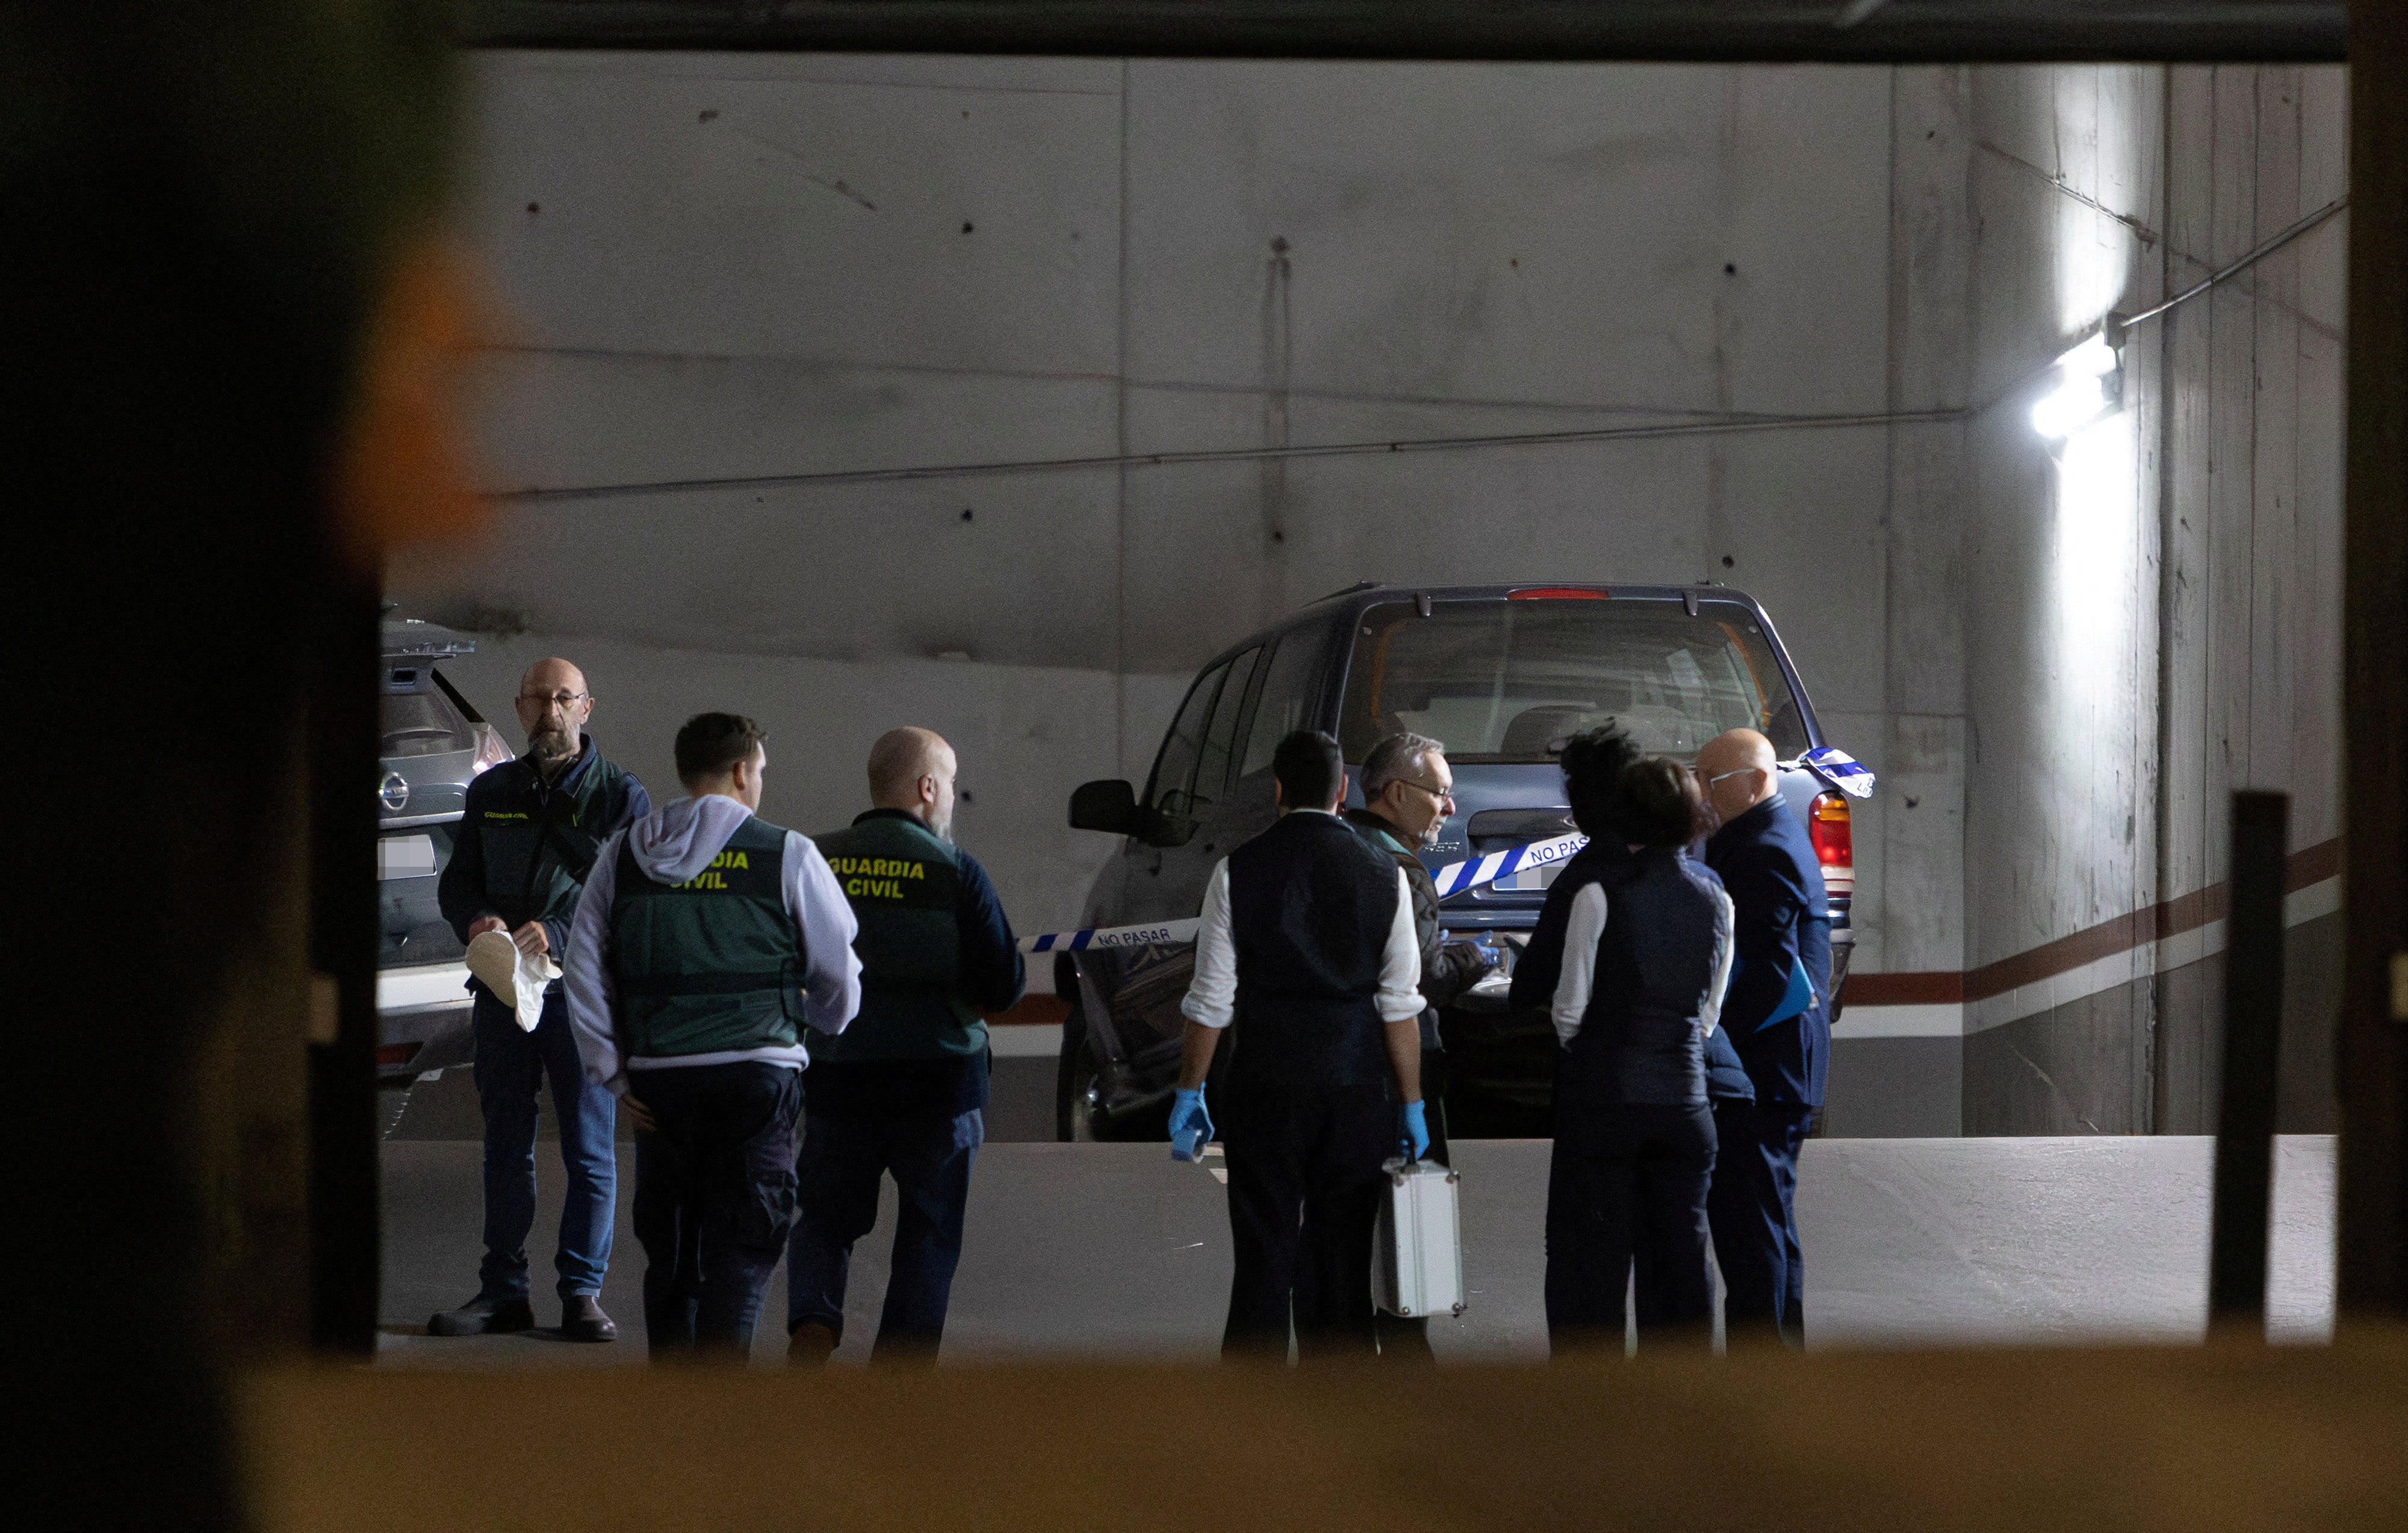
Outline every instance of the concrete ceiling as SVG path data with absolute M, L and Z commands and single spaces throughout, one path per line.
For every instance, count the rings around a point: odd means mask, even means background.
M 1138 56 L 1885 62 L 2022 62 L 2072 60 L 2340 62 L 2344 56 L 2346 7 L 2339 0 L 1529 0 L 1367 4 L 1359 0 L 466 0 L 459 35 L 471 44 L 529 47 L 685 48 Z

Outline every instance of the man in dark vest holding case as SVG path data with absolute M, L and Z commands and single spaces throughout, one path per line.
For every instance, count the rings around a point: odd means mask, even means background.
M 853 919 L 824 860 L 808 838 L 757 818 L 767 755 L 758 725 L 743 716 L 706 712 L 689 721 L 675 740 L 678 773 L 690 796 L 658 809 L 604 845 L 576 916 L 566 976 L 570 1012 L 588 1079 L 616 1093 L 638 1129 L 634 1225 L 646 1253 L 644 1311 L 652 1353 L 699 1352 L 734 1363 L 746 1358 L 762 1297 L 794 1220 L 794 1153 L 808 1055 L 801 1026 L 834 1035 L 849 1024 L 860 1002 Z
M 525 1242 L 535 1215 L 538 1095 L 549 1077 L 566 1181 L 556 1262 L 565 1337 L 582 1341 L 613 1341 L 617 1328 L 598 1302 L 612 1244 L 616 1181 L 615 1110 L 610 1094 L 585 1082 L 558 980 L 544 986 L 538 1025 L 526 1032 L 514 1010 L 481 979 L 472 981 L 475 1079 L 483 1123 L 483 1258 L 479 1294 L 466 1306 L 435 1315 L 428 1327 L 436 1336 L 525 1331 L 533 1326 Z M 649 795 L 635 777 L 601 756 L 583 730 L 595 706 L 582 673 L 565 659 L 549 658 L 531 666 L 521 681 L 515 710 L 530 742 L 525 754 L 473 779 L 438 886 L 439 910 L 464 942 L 505 931 L 527 962 L 562 959 L 581 891 L 603 840 L 650 810 Z M 509 988 L 509 949 L 496 982 Z
M 1451 1166 L 1443 1114 L 1446 1063 L 1437 1013 L 1501 964 L 1501 957 L 1482 942 L 1451 939 L 1441 924 L 1440 895 L 1420 853 L 1434 845 L 1455 806 L 1452 771 L 1440 740 L 1409 732 L 1385 737 L 1367 752 L 1357 776 L 1366 806 L 1342 816 L 1369 844 L 1390 856 L 1408 879 L 1421 955 L 1420 1076 L 1430 1141 L 1428 1158 Z M 1426 1317 L 1406 1320 L 1374 1313 L 1382 1358 L 1434 1362 Z
M 956 752 L 931 730 L 908 727 L 890 730 L 874 744 L 867 766 L 873 807 L 845 829 L 817 838 L 857 918 L 864 1001 L 854 1025 L 824 1050 L 807 1081 L 808 1117 L 797 1171 L 799 1211 L 789 1251 L 789 1359 L 803 1365 L 824 1363 L 841 1339 L 847 1272 L 853 1246 L 875 1225 L 882 1175 L 893 1175 L 899 1197 L 892 1261 L 873 1361 L 934 1362 L 940 1342 L 989 1090 L 989 1055 L 983 1011 L 1003 1011 L 1023 994 L 1025 965 L 993 884 L 976 859 L 952 843 Z
M 1284 1359 L 1292 1317 L 1301 1354 L 1375 1352 L 1368 1280 L 1383 1161 L 1400 1150 L 1418 1159 L 1429 1143 L 1420 1088 L 1420 947 L 1406 873 L 1336 815 L 1347 786 L 1339 743 L 1326 734 L 1299 730 L 1280 741 L 1272 759 L 1281 819 L 1216 865 L 1204 895 L 1194 980 L 1181 1008 L 1186 1023 L 1171 1125 L 1175 1148 L 1211 1137 L 1203 1084 L 1225 1029 L 1238 1024 L 1226 1084 L 1228 1198 L 1235 1258 L 1223 1354 Z M 1310 1229 L 1312 1271 L 1331 1277 L 1297 1286 L 1300 1227 Z

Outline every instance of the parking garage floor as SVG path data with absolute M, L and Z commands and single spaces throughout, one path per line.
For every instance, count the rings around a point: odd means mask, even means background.
M 1810 1345 L 2184 1340 L 2203 1325 L 2212 1140 L 2194 1137 L 1811 1140 L 1800 1166 L 1800 1220 L 1807 1250 Z M 1202 1357 L 1215 1351 L 1229 1262 L 1224 1198 L 1211 1168 L 1173 1164 L 1162 1144 L 1066 1144 L 1001 1139 L 982 1153 L 943 1354 L 949 1362 L 1023 1360 L 1039 1356 Z M 622 1145 L 620 1239 L 603 1299 L 624 1332 L 616 1346 L 572 1345 L 549 1334 L 446 1340 L 423 1335 L 425 1318 L 471 1296 L 479 1254 L 479 1146 L 466 1071 L 414 1094 L 383 1151 L 384 1280 L 380 1362 L 406 1368 L 624 1366 L 641 1362 L 640 1250 L 629 1231 L 633 1154 Z M 1469 1308 L 1458 1320 L 1433 1323 L 1433 1344 L 1443 1359 L 1512 1361 L 1544 1356 L 1542 1221 L 1548 1145 L 1533 1140 L 1458 1140 Z M 2278 1141 L 2270 1307 L 2277 1338 L 2310 1341 L 2329 1335 L 2333 1311 L 2333 1140 L 2299 1136 Z M 892 1187 L 878 1228 L 856 1251 L 841 1364 L 865 1362 L 884 1283 Z M 548 1142 L 537 1155 L 543 1193 L 534 1239 L 538 1322 L 551 1323 L 550 1262 L 560 1195 L 558 1157 Z M 755 1360 L 782 1355 L 783 1272 L 773 1282 Z

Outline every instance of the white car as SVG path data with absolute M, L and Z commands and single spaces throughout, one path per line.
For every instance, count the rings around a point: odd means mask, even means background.
M 380 672 L 381 755 L 378 794 L 380 910 L 378 1071 L 380 1084 L 407 1085 L 424 1074 L 471 1061 L 470 1006 L 463 946 L 437 908 L 437 882 L 450 853 L 470 779 L 513 755 L 500 736 L 437 671 L 437 662 L 474 652 L 474 640 L 423 621 L 386 619 Z

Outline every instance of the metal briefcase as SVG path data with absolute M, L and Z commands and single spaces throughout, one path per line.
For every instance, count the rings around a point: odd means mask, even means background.
M 1412 1163 L 1392 1158 L 1383 1167 L 1390 1184 L 1378 1211 L 1372 1279 L 1375 1302 L 1382 1311 L 1404 1318 L 1419 1318 L 1440 1313 L 1461 1314 L 1466 1301 L 1461 1256 L 1457 1173 L 1431 1160 Z

